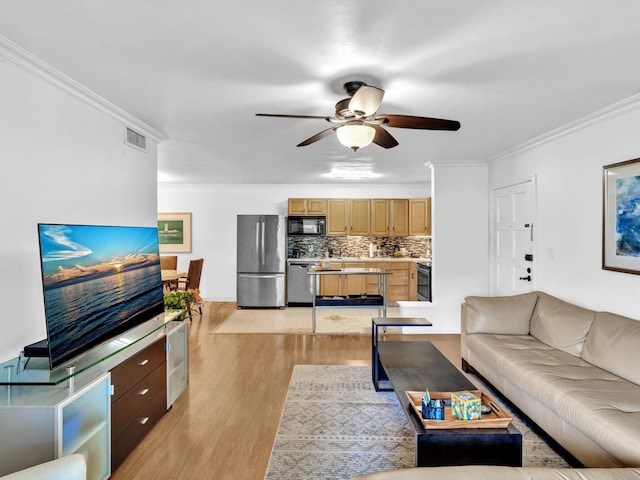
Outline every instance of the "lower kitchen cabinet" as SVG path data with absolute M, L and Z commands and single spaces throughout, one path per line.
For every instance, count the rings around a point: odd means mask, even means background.
M 375 264 L 375 268 L 385 268 L 393 273 L 387 277 L 387 302 L 412 300 L 418 297 L 412 297 L 412 282 L 416 282 L 415 275 L 412 278 L 412 269 L 415 269 L 415 262 L 409 261 L 394 261 L 392 262 L 380 262 Z M 377 277 L 373 275 L 366 277 L 366 294 L 373 294 L 377 293 L 378 289 Z
M 351 262 L 329 262 L 327 268 L 382 268 L 393 272 L 387 276 L 387 302 L 417 300 L 417 280 L 415 266 L 415 261 L 410 260 L 402 261 L 398 260 L 386 262 L 375 260 L 373 261 Z M 360 295 L 364 293 L 371 295 L 379 293 L 378 275 L 321 275 L 320 280 L 320 295 L 329 296 Z
M 320 295 L 328 296 L 360 295 L 365 293 L 366 287 L 365 279 L 369 276 L 359 275 L 322 275 L 320 279 Z M 365 268 L 367 265 L 363 262 L 330 262 L 328 268 Z
M 83 455 L 87 463 L 87 478 L 91 480 L 106 479 L 111 475 L 110 462 L 110 430 L 109 425 L 111 408 L 110 393 L 110 374 L 106 373 L 86 385 L 76 388 L 67 384 L 52 386 L 3 386 L 4 401 L 0 406 L 0 424 L 4 433 L 0 439 L 0 476 L 70 454 L 79 453 Z

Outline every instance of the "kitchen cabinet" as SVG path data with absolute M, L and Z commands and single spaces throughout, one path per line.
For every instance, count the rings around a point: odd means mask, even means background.
M 401 300 L 402 301 L 417 299 L 417 291 L 415 271 L 415 262 L 409 261 L 400 261 L 368 263 L 370 267 L 375 265 L 376 268 L 383 268 L 393 273 L 387 277 L 387 301 L 390 302 Z M 377 294 L 378 288 L 376 276 L 371 275 L 366 277 L 366 294 Z
M 317 199 L 295 198 L 288 198 L 288 215 L 326 215 L 326 199 Z
M 47 461 L 74 453 L 81 453 L 87 461 L 87 478 L 91 480 L 106 479 L 111 475 L 110 462 L 110 400 L 111 390 L 109 373 L 105 373 L 89 383 L 81 387 L 64 384 L 53 386 L 20 386 L 2 387 L 6 393 L 6 399 L 0 406 L 0 421 L 3 431 L 3 438 L 0 442 L 0 475 L 11 473 Z
M 390 211 L 390 220 L 391 224 L 390 233 L 393 236 L 407 236 L 409 233 L 409 203 L 408 199 L 389 199 Z
M 414 236 L 420 235 L 431 236 L 431 198 L 409 199 L 409 235 Z
M 388 236 L 390 231 L 389 208 L 389 203 L 388 199 L 371 199 L 371 235 L 384 236 Z
M 370 276 L 360 275 L 322 275 L 320 278 L 320 295 L 329 296 L 362 295 L 366 290 L 366 279 Z M 346 268 L 367 268 L 366 262 L 330 262 L 328 267 L 337 269 Z
M 326 215 L 327 219 L 326 235 L 376 236 L 431 236 L 431 198 L 403 199 L 311 199 L 289 198 L 288 203 L 289 215 Z
M 349 202 L 348 221 L 349 225 L 348 234 L 356 236 L 366 236 L 370 235 L 371 213 L 371 203 L 370 199 L 350 199 Z
M 327 227 L 326 231 L 327 235 L 347 235 L 348 231 L 348 201 L 345 199 L 327 199 Z
M 371 214 L 370 199 L 327 199 L 327 235 L 354 235 L 363 236 L 370 235 L 370 222 Z
M 372 209 L 372 227 L 371 232 L 373 235 L 386 236 L 405 236 L 409 235 L 409 199 L 374 199 L 371 201 Z
M 409 262 L 409 301 L 418 301 L 417 289 L 418 291 L 418 286 L 417 281 L 418 283 L 417 270 L 417 262 Z

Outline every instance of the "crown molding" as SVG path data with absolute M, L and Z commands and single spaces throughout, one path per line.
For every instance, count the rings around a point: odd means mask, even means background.
M 636 94 L 632 96 L 564 125 L 523 143 L 511 149 L 490 158 L 488 163 L 495 163 L 557 139 L 588 127 L 614 118 L 619 117 L 640 109 L 640 94 Z
M 431 186 L 429 182 L 419 183 L 389 184 L 358 184 L 354 183 L 344 184 L 328 184 L 324 183 L 320 184 L 222 184 L 202 183 L 203 184 L 184 183 L 158 182 L 158 188 L 176 188 L 195 189 L 199 188 L 206 189 L 214 188 L 218 189 L 259 188 L 271 189 L 294 188 L 322 188 L 341 189 L 368 188 L 392 188 L 396 189 L 409 188 L 422 188 Z
M 451 161 L 442 160 L 438 161 L 429 161 L 425 163 L 425 167 L 431 168 L 438 167 L 436 168 L 447 167 L 451 168 L 474 167 L 486 167 L 488 166 L 487 162 L 481 160 L 475 161 Z
M 0 35 L 0 59 L 8 62 L 34 76 L 39 78 L 90 106 L 108 115 L 127 126 L 151 139 L 157 143 L 168 138 L 168 136 L 134 117 L 115 105 L 111 103 L 22 48 L 8 39 Z

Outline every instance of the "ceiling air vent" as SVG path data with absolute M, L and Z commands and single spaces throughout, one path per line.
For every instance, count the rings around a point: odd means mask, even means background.
M 146 137 L 142 135 L 127 127 L 126 129 L 125 144 L 140 150 L 142 151 L 146 151 Z

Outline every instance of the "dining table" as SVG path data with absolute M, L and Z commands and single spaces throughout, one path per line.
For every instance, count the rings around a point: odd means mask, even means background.
M 172 287 L 175 286 L 177 287 L 178 280 L 181 278 L 186 278 L 187 272 L 176 270 L 167 270 L 163 269 L 161 272 L 162 283 L 163 289 L 168 291 L 172 290 Z

